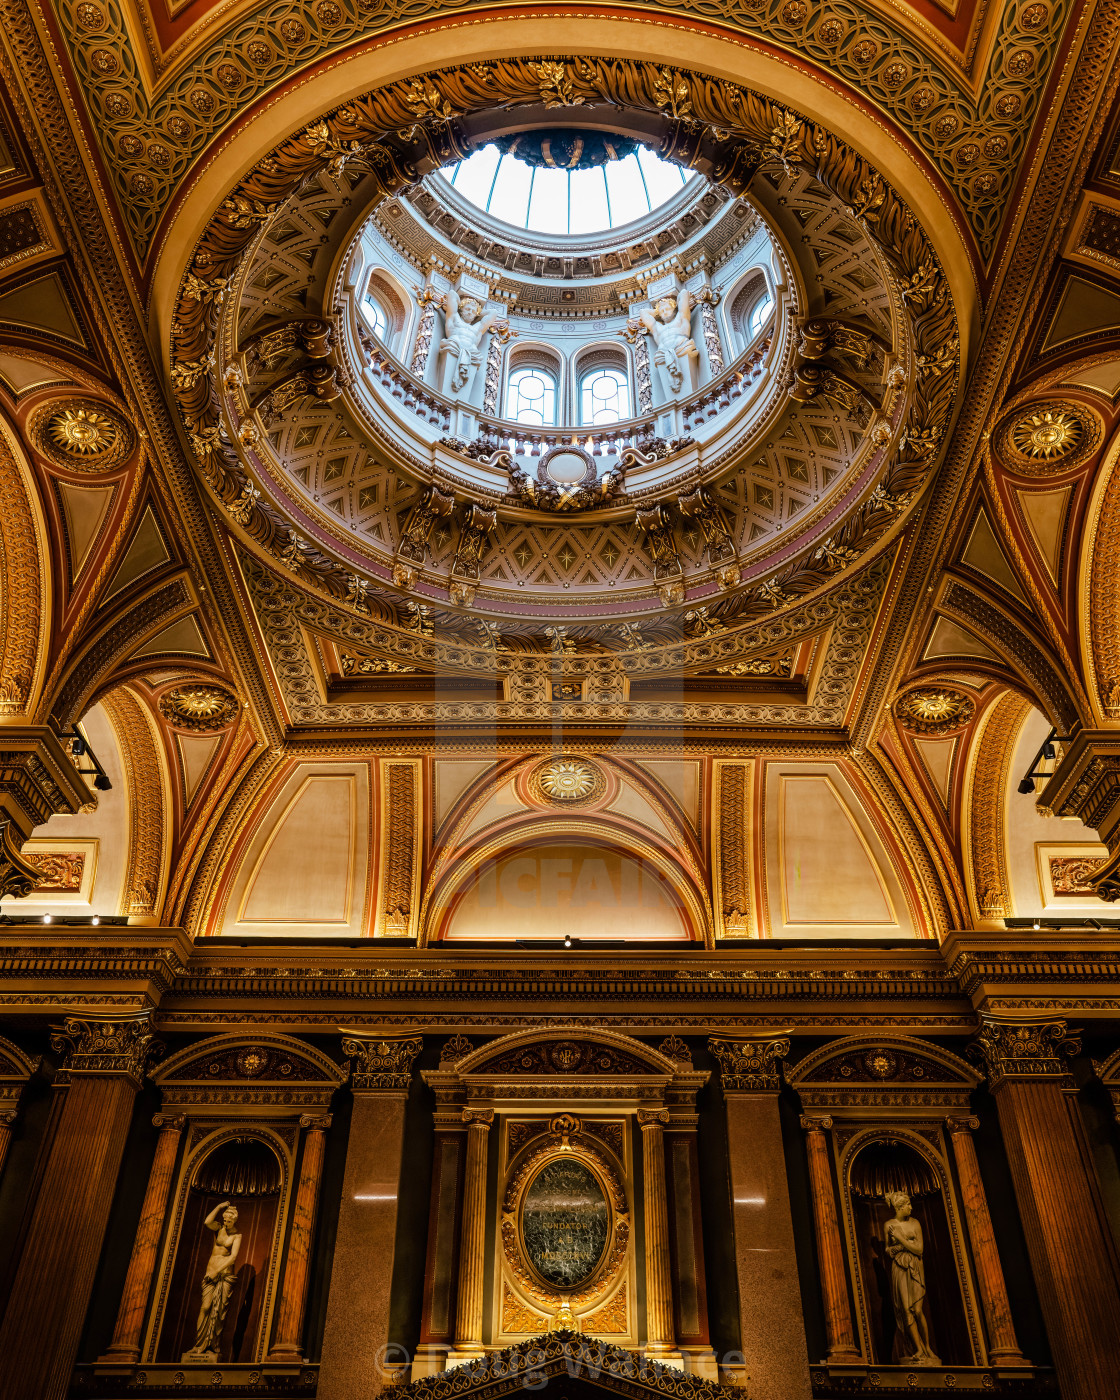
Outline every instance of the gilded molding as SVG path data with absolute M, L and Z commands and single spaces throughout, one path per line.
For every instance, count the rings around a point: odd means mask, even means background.
M 8 717 L 27 713 L 31 705 L 45 640 L 43 623 L 48 613 L 49 586 L 44 572 L 34 511 L 24 476 L 9 443 L 7 431 L 0 431 L 0 596 L 5 602 L 0 614 L 0 715 Z
M 163 891 L 170 818 L 164 767 L 151 720 L 143 703 L 125 686 L 104 695 L 102 703 L 117 735 L 128 793 L 129 844 L 126 865 L 126 884 L 121 903 L 123 913 L 139 916 L 153 916 L 158 909 Z
M 982 919 L 1003 919 L 1014 913 L 1007 859 L 1004 801 L 1016 739 L 1031 707 L 1028 701 L 1015 692 L 1008 692 L 998 699 L 983 719 L 966 788 L 966 803 L 961 825 L 969 840 L 969 893 L 978 917 Z

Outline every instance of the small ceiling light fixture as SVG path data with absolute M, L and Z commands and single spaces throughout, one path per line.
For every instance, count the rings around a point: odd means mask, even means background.
M 1029 794 L 1035 792 L 1035 784 L 1033 778 L 1028 776 L 1023 778 L 1018 785 L 1018 792 L 1021 794 Z
M 45 913 L 42 917 L 42 922 L 45 924 L 51 924 L 53 916 L 49 913 Z
M 564 946 L 569 949 L 572 945 L 572 940 L 570 935 L 566 935 L 564 939 Z
M 97 927 L 100 923 L 100 917 L 98 914 L 94 914 L 91 919 L 91 924 Z

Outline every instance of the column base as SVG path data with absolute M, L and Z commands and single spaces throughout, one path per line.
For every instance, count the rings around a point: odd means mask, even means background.
M 680 1350 L 662 1350 L 646 1346 L 641 1353 L 651 1360 L 661 1364 L 683 1370 L 685 1369 L 684 1358 Z
M 140 1354 L 140 1346 L 114 1346 L 110 1345 L 106 1352 L 97 1358 L 96 1365 L 101 1366 L 131 1366 L 138 1363 Z
M 682 1348 L 682 1356 L 685 1372 L 719 1384 L 719 1367 L 714 1351 L 710 1348 L 695 1351 Z
M 865 1358 L 856 1350 L 838 1350 L 830 1352 L 824 1361 L 824 1365 L 855 1366 L 865 1365 Z
M 266 1356 L 266 1364 L 291 1364 L 298 1365 L 303 1364 L 305 1359 L 302 1352 L 302 1348 L 292 1345 L 282 1345 L 273 1348 Z
M 423 1344 L 418 1347 L 412 1363 L 410 1379 L 414 1381 L 425 1377 L 442 1373 L 446 1368 L 451 1349 L 445 1344 Z
M 477 1360 L 486 1355 L 486 1349 L 480 1346 L 475 1349 L 452 1349 L 447 1353 L 445 1369 L 449 1369 L 453 1367 L 468 1364 Z
M 1019 1352 L 1008 1350 L 996 1351 L 989 1351 L 989 1364 L 992 1368 L 1003 1369 L 1007 1368 L 1016 1369 L 1032 1369 L 1032 1363 Z

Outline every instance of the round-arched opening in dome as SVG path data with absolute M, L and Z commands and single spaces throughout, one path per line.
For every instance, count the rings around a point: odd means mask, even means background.
M 561 165 L 525 160 L 513 149 L 504 150 L 493 141 L 458 163 L 443 168 L 440 173 L 462 196 L 491 217 L 515 228 L 553 235 L 594 235 L 640 220 L 665 204 L 699 176 L 659 157 L 646 147 L 630 141 L 616 150 L 617 159 L 606 153 L 606 159 L 585 169 L 568 164 L 580 158 L 572 155 Z

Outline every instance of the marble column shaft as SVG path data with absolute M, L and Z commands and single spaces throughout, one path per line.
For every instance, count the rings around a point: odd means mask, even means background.
M 351 1058 L 353 1106 L 333 1255 L 316 1400 L 352 1400 L 377 1393 L 389 1380 L 389 1320 L 403 1154 L 405 1113 L 413 1063 L 422 1048 L 422 1038 L 396 1039 L 372 1036 L 364 1032 L 344 1035 L 343 1050 Z
M 1059 1055 L 1075 1053 L 1079 1046 L 1062 1023 L 1009 1023 L 986 1017 L 974 1048 L 985 1061 L 1010 1168 L 1018 1208 L 1063 1400 L 1113 1400 L 1117 1392 L 1117 1360 L 1120 1356 L 1120 1265 L 1070 1078 Z
M 160 1130 L 117 1317 L 112 1341 L 101 1361 L 131 1364 L 139 1360 L 142 1328 L 149 1299 L 159 1243 L 166 1217 L 167 1204 L 185 1118 L 156 1115 L 152 1124 Z
M 812 1389 L 778 1100 L 781 1086 L 776 1062 L 790 1050 L 786 1040 L 754 1042 L 712 1037 L 708 1046 L 718 1059 L 726 1109 L 728 1159 L 738 1288 L 742 1351 L 751 1392 L 771 1400 L 809 1400 Z
M 68 1088 L 43 1170 L 28 1232 L 0 1332 L 0 1397 L 4 1400 L 62 1400 L 67 1394 L 97 1270 L 138 1085 L 125 1076 L 91 1076 L 75 1079 Z
M 980 1125 L 975 1117 L 956 1117 L 947 1121 L 961 1189 L 961 1196 L 976 1270 L 977 1284 L 987 1325 L 990 1361 L 994 1366 L 1028 1365 L 1019 1348 L 1010 1309 L 1005 1280 L 972 1137 L 972 1130 Z
M 675 1347 L 666 1190 L 664 1130 L 669 1118 L 668 1110 L 638 1110 L 638 1120 L 642 1130 L 646 1293 L 646 1350 L 651 1354 L 672 1352 Z
M 859 1364 L 863 1358 L 856 1342 L 849 1301 L 847 1277 L 826 1134 L 832 1127 L 832 1118 L 804 1116 L 800 1124 L 805 1129 L 817 1250 L 828 1346 L 828 1363 L 833 1364 Z
M 494 1119 L 493 1109 L 468 1109 L 463 1110 L 463 1121 L 468 1125 L 467 1146 L 459 1259 L 459 1274 L 454 1349 L 458 1352 L 480 1352 L 482 1348 L 484 1256 L 485 1252 L 485 1214 L 489 1131 Z
M 299 1122 L 306 1131 L 301 1162 L 301 1172 L 294 1203 L 291 1232 L 285 1263 L 274 1340 L 267 1359 L 273 1362 L 297 1362 L 303 1359 L 302 1342 L 307 1293 L 311 1243 L 318 1206 L 327 1131 L 331 1123 L 330 1114 L 323 1117 L 302 1116 Z

